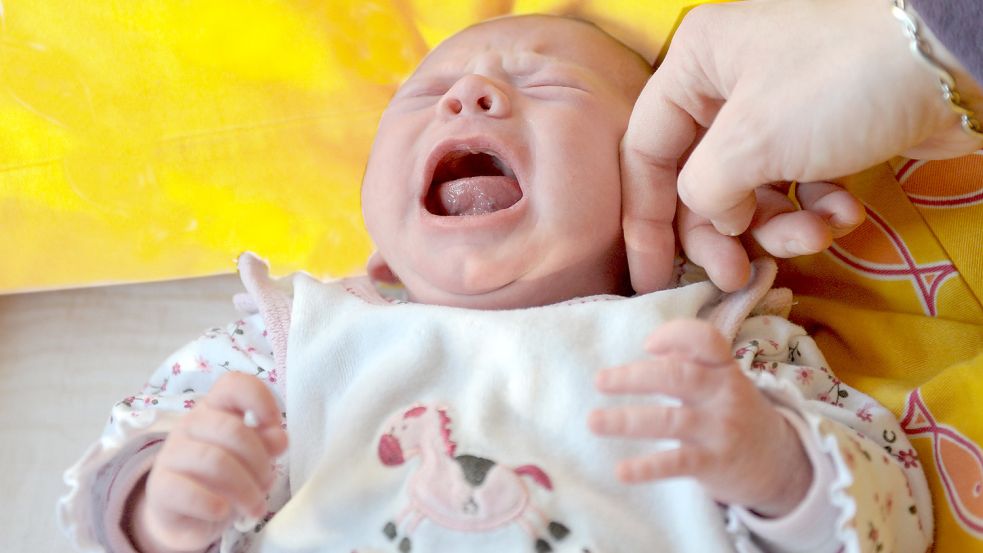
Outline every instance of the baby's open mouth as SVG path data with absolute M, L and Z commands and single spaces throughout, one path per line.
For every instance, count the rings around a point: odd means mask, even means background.
M 450 152 L 442 157 L 437 163 L 425 203 L 426 209 L 431 213 L 441 216 L 463 216 L 488 214 L 511 207 L 521 199 L 523 194 L 513 171 L 506 163 L 493 153 L 481 151 L 460 150 Z

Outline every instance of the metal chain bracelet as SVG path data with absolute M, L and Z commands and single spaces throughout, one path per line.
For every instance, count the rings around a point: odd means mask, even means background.
M 903 25 L 905 34 L 911 41 L 910 46 L 913 53 L 937 74 L 943 98 L 960 117 L 962 128 L 974 138 L 983 138 L 983 124 L 976 118 L 974 113 L 963 101 L 956 88 L 954 76 L 933 56 L 932 47 L 920 32 L 919 22 L 916 16 L 906 10 L 906 0 L 893 0 L 892 13 Z

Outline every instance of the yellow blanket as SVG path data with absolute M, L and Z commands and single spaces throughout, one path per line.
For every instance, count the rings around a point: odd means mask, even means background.
M 660 1 L 645 9 L 633 1 L 524 1 L 332 0 L 327 2 L 203 0 L 0 0 L 0 260 L 0 292 L 109 282 L 150 280 L 229 272 L 238 253 L 251 249 L 267 257 L 278 274 L 303 269 L 320 276 L 342 276 L 360 270 L 372 248 L 359 217 L 359 182 L 378 117 L 395 89 L 434 44 L 469 24 L 500 14 L 543 11 L 574 14 L 596 21 L 653 57 L 685 5 L 681 0 Z
M 797 292 L 793 317 L 814 336 L 837 374 L 850 384 L 869 393 L 900 416 L 903 427 L 917 449 L 932 488 L 936 514 L 936 551 L 958 553 L 983 550 L 983 417 L 983 245 L 983 150 L 955 160 L 924 162 L 900 159 L 848 179 L 847 185 L 865 204 L 868 218 L 857 231 L 837 241 L 828 253 L 780 263 L 780 281 Z

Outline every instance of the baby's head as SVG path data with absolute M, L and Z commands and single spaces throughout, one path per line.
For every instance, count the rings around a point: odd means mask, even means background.
M 378 257 L 402 282 L 414 302 L 478 308 L 505 308 L 541 305 L 587 295 L 629 291 L 621 221 L 621 189 L 619 147 L 634 101 L 650 74 L 649 65 L 636 53 L 589 23 L 553 16 L 521 16 L 488 21 L 460 32 L 437 47 L 398 91 L 382 117 L 363 181 L 362 200 L 365 223 L 378 249 Z

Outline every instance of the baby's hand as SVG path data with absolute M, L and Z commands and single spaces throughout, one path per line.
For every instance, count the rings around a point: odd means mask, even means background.
M 239 373 L 228 373 L 219 379 L 212 390 L 181 421 L 167 438 L 147 478 L 144 496 L 132 500 L 135 510 L 130 526 L 132 535 L 141 551 L 201 551 L 215 541 L 237 516 L 246 515 L 259 518 L 266 514 L 266 494 L 274 480 L 273 460 L 286 449 L 287 439 L 275 398 L 258 378 Z M 243 414 L 250 410 L 259 422 L 256 427 L 246 426 Z
M 724 337 L 711 324 L 698 320 L 678 320 L 665 324 L 649 337 L 645 345 L 652 357 L 600 371 L 596 380 L 597 389 L 607 394 L 657 394 L 678 398 L 680 406 L 644 404 L 595 410 L 589 417 L 589 427 L 599 435 L 680 440 L 680 447 L 621 461 L 616 471 L 619 478 L 627 483 L 686 476 L 696 478 L 717 501 L 748 507 L 765 516 L 780 516 L 791 511 L 803 498 L 812 480 L 811 464 L 795 431 L 769 401 L 740 370 Z

